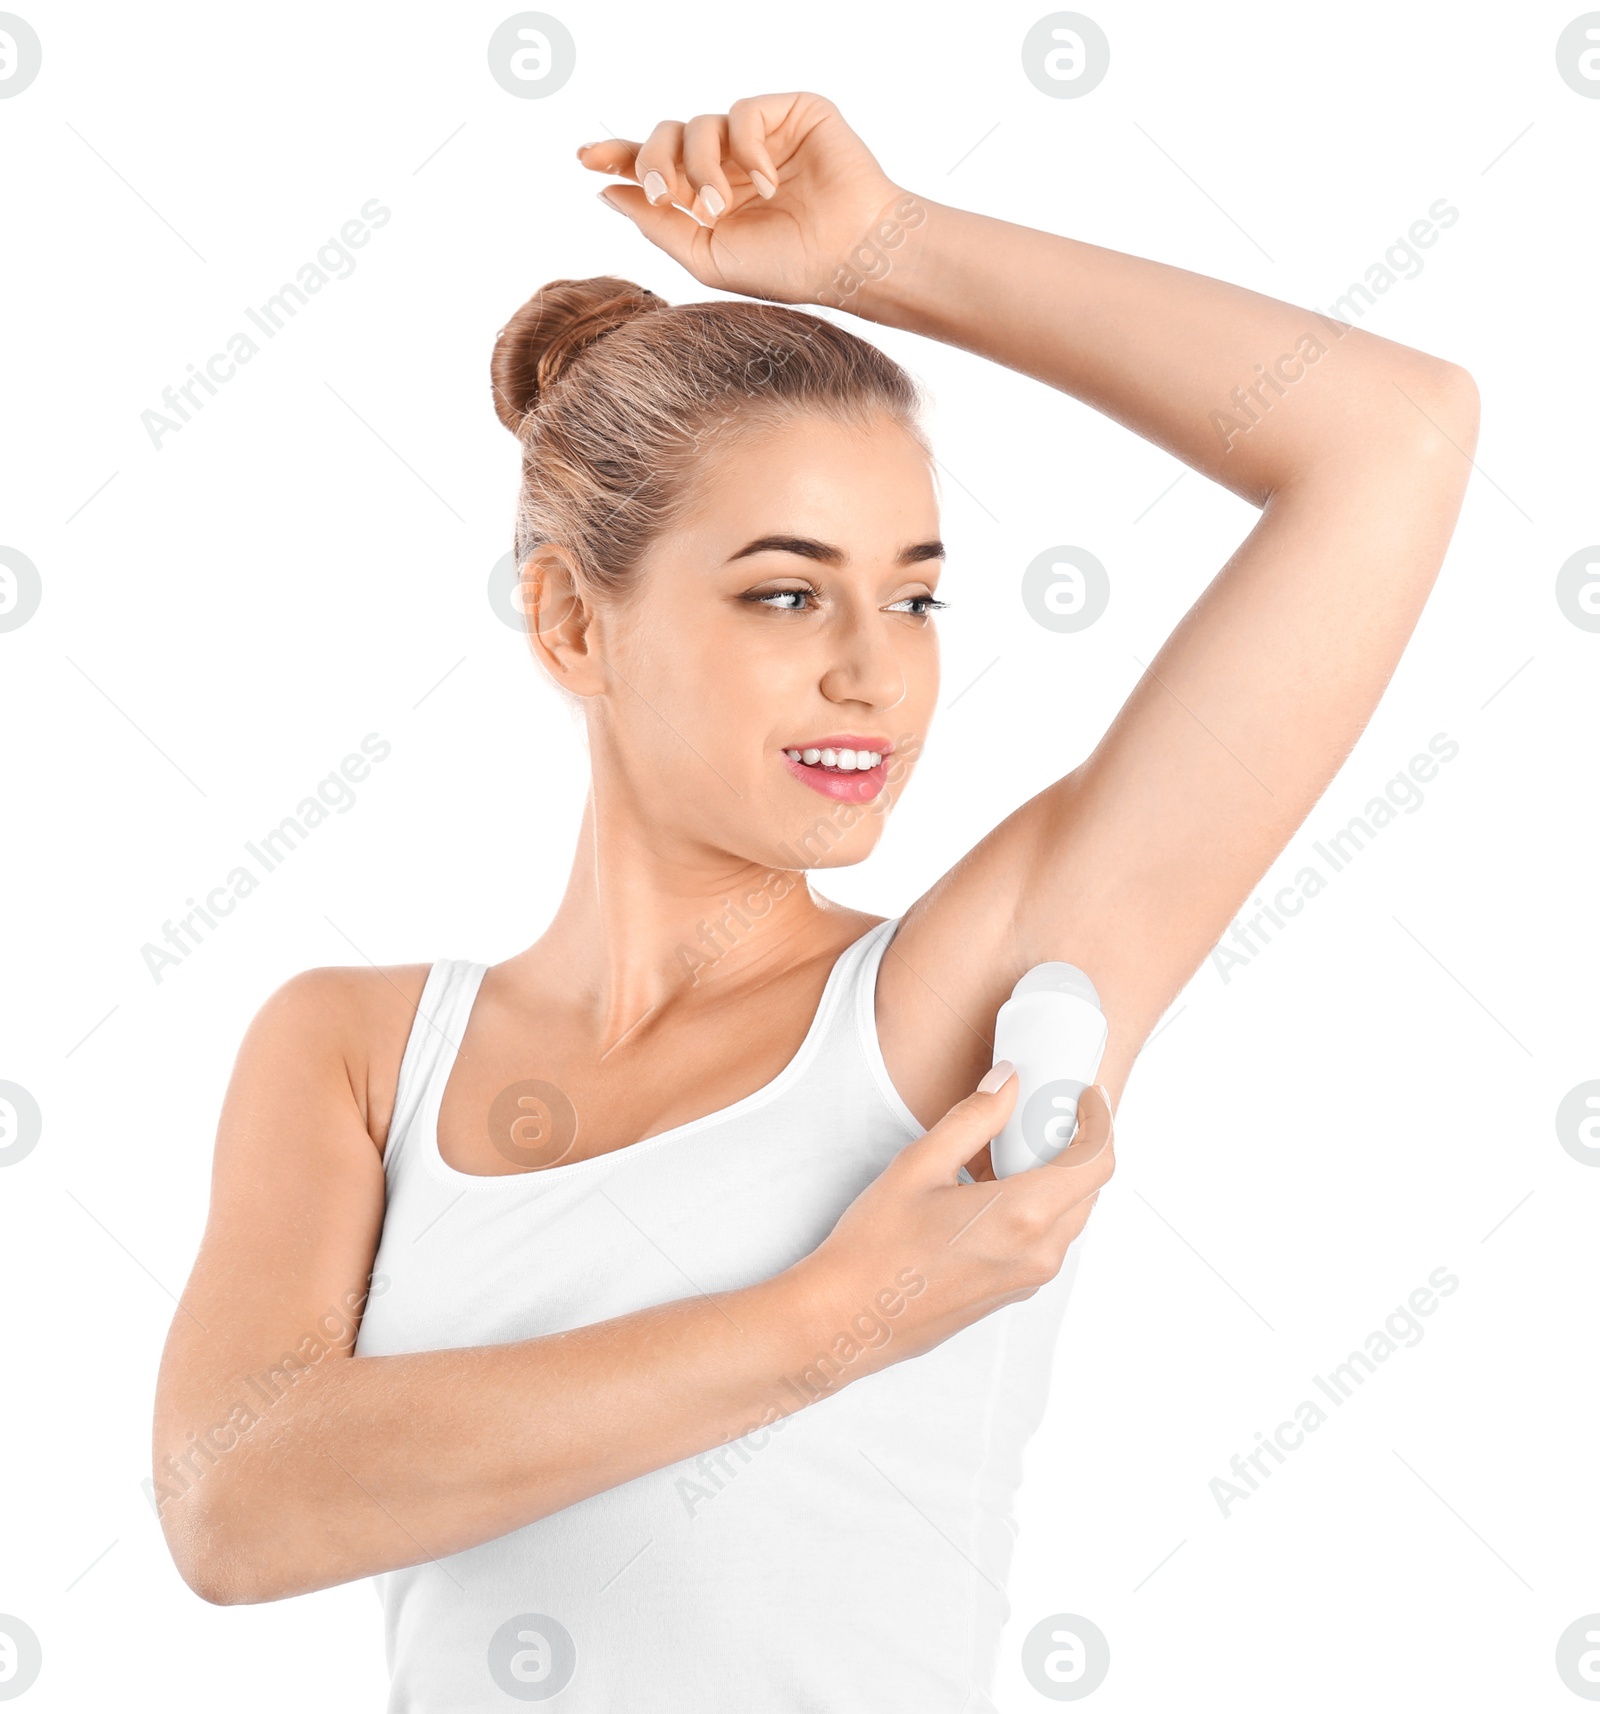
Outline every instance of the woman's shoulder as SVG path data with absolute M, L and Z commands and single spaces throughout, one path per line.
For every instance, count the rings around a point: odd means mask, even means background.
M 343 1033 L 343 1027 L 396 1016 L 402 1009 L 409 1020 L 419 1003 L 432 964 L 321 966 L 304 970 L 284 980 L 266 999 L 257 1016 L 287 1025 L 315 1029 L 325 1037 Z
M 369 1135 L 381 1151 L 386 1139 L 402 1060 L 432 964 L 311 967 L 288 978 L 267 997 L 252 1023 L 244 1051 L 291 1051 L 341 1061 Z

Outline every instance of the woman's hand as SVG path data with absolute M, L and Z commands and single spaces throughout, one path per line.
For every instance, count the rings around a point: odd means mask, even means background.
M 962 1184 L 958 1172 L 1003 1127 L 1015 1104 L 1018 1080 L 1012 1074 L 996 1093 L 977 1092 L 956 1104 L 931 1130 L 905 1147 L 846 1210 L 823 1245 L 790 1270 L 809 1298 L 844 1329 L 857 1314 L 876 1313 L 881 1292 L 905 1300 L 895 1315 L 893 1337 L 874 1353 L 864 1373 L 920 1354 L 999 1308 L 1032 1296 L 1059 1273 L 1069 1246 L 1083 1231 L 1100 1190 L 1115 1169 L 1110 1107 L 1098 1086 L 1085 1091 L 1079 1102 L 1079 1129 L 1071 1145 L 1054 1160 L 1003 1180 Z
M 658 123 L 644 144 L 615 139 L 583 146 L 577 156 L 586 169 L 632 181 L 609 187 L 600 195 L 704 285 L 784 303 L 813 303 L 864 242 L 900 192 L 831 102 L 811 93 L 757 96 L 737 101 L 726 113 Z

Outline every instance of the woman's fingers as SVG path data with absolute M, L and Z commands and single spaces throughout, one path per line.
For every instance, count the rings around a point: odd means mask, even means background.
M 974 1093 L 957 1104 L 913 1146 L 934 1177 L 951 1177 L 1005 1126 L 1018 1099 L 1019 1085 L 1010 1062 L 998 1062 Z M 1071 1145 L 1053 1160 L 1012 1182 L 1030 1181 L 1030 1193 L 1068 1210 L 1108 1181 L 1114 1168 L 1113 1127 L 1111 1109 L 1103 1090 L 1097 1085 L 1085 1090 L 1078 1103 L 1078 1125 Z M 1043 1171 L 1057 1176 L 1040 1180 Z
M 671 202 L 687 210 L 693 201 L 697 187 L 691 185 L 682 170 L 682 151 L 685 128 L 680 121 L 664 121 L 656 125 L 634 159 L 634 174 L 647 199 L 658 207 Z
M 1083 1091 L 1077 1106 L 1077 1130 L 1069 1147 L 1058 1159 L 1065 1161 L 1071 1156 L 1070 1164 L 1084 1164 L 1113 1144 L 1113 1120 L 1108 1098 L 1102 1087 L 1096 1083 Z
M 734 191 L 723 171 L 723 161 L 727 152 L 728 132 L 726 116 L 713 114 L 696 116 L 684 129 L 682 147 L 683 170 L 696 195 L 689 209 L 698 218 L 709 225 L 721 217 L 736 201 Z
M 775 195 L 780 179 L 768 142 L 768 127 L 774 116 L 770 109 L 775 98 L 762 97 L 737 101 L 727 115 L 701 114 L 686 124 L 669 120 L 657 125 L 643 145 L 624 139 L 609 139 L 584 145 L 577 151 L 580 162 L 589 170 L 634 180 L 654 205 L 673 204 L 689 211 L 701 224 L 708 225 L 749 199 L 749 189 L 765 200 Z
M 669 206 L 675 202 L 687 205 L 694 192 L 687 184 L 671 151 L 674 146 L 670 139 L 664 140 L 659 150 L 647 153 L 647 146 L 625 139 L 609 139 L 580 146 L 576 156 L 586 169 L 607 175 L 631 180 L 645 191 L 647 200 L 659 206 Z
M 1080 1229 L 1082 1221 L 1075 1218 L 1080 1208 L 1084 1221 L 1100 1190 L 1109 1182 L 1115 1170 L 1114 1132 L 1109 1102 L 1098 1084 L 1084 1091 L 1078 1103 L 1078 1128 L 1070 1146 L 1054 1159 L 1022 1176 L 1031 1179 L 1040 1178 L 1043 1186 L 1065 1195 L 1062 1213 Z
M 577 149 L 577 159 L 586 169 L 614 176 L 634 178 L 634 164 L 640 148 L 638 143 L 622 139 L 609 139 L 582 145 Z
M 1026 1228 L 1048 1235 L 1057 1267 L 1066 1244 L 1083 1228 L 1100 1190 L 1110 1181 L 1116 1167 L 1110 1106 L 1098 1085 L 1085 1090 L 1078 1102 L 1078 1127 L 1071 1143 L 1060 1155 L 1004 1180 L 1005 1193 L 1012 1198 L 1011 1216 Z
M 728 150 L 732 157 L 745 170 L 758 194 L 767 199 L 775 195 L 779 182 L 778 170 L 773 162 L 767 143 L 769 112 L 772 98 L 748 98 L 734 102 L 727 115 Z
M 974 1092 L 952 1106 L 938 1122 L 903 1151 L 904 1158 L 930 1184 L 938 1182 L 954 1183 L 962 1166 L 972 1159 L 1006 1124 L 1017 1097 L 1018 1085 L 1012 1065 L 1003 1061 L 992 1068 Z

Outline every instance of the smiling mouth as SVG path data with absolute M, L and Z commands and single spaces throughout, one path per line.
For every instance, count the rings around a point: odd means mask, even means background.
M 823 744 L 785 747 L 781 754 L 790 773 L 809 788 L 838 802 L 865 803 L 877 797 L 887 786 L 887 763 L 894 747 L 887 740 L 853 737 L 849 743 L 841 739 Z
M 886 752 L 869 748 L 807 746 L 803 748 L 794 747 L 786 749 L 784 753 L 791 761 L 837 773 L 867 772 L 880 765 Z

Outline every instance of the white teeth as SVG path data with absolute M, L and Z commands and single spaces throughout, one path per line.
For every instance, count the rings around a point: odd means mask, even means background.
M 883 759 L 883 753 L 871 750 L 843 748 L 839 749 L 809 747 L 802 749 L 794 748 L 786 749 L 784 753 L 790 760 L 802 762 L 810 766 L 820 766 L 837 771 L 866 771 L 879 765 Z

